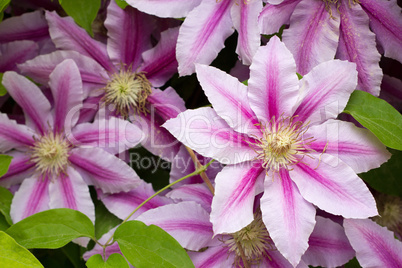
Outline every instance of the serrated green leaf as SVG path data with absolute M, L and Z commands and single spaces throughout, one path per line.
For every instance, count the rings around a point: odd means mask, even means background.
M 384 100 L 377 98 L 366 92 L 358 90 L 355 90 L 352 94 L 346 107 L 344 112 L 353 116 L 357 121 L 376 135 L 383 144 L 393 149 L 402 150 L 402 115 Z
M 53 249 L 62 247 L 74 239 L 81 237 L 85 237 L 94 238 L 94 227 L 91 221 L 87 216 L 80 212 L 75 210 L 64 208 L 58 208 L 37 213 L 18 222 L 10 227 L 6 232 L 16 240 L 21 245 L 27 248 L 46 248 Z
M 67 14 L 73 18 L 75 22 L 83 28 L 93 37 L 92 27 L 92 23 L 95 19 L 100 7 L 101 0 L 62 0 L 64 1 L 59 1 L 62 7 Z
M 11 203 L 13 196 L 11 192 L 5 188 L 1 187 L 0 188 L 0 212 L 5 218 L 5 219 L 9 225 L 12 225 L 13 223 L 10 216 L 10 209 Z
M 401 178 L 402 170 L 402 151 L 391 150 L 392 156 L 389 160 L 378 168 L 370 170 L 369 172 L 359 174 L 359 176 L 371 186 L 371 187 L 380 192 L 392 195 L 396 195 L 402 197 L 402 176 Z
M 87 260 L 86 266 L 89 268 L 128 268 L 129 266 L 127 262 L 122 255 L 121 255 L 117 253 L 112 253 L 109 257 L 105 263 L 100 254 L 98 254 L 94 255 Z
M 119 226 L 116 230 L 114 236 L 115 241 L 117 241 L 122 252 L 129 262 L 137 268 L 152 267 L 174 267 L 181 268 L 194 267 L 191 260 L 186 252 L 177 241 L 162 229 L 154 225 L 148 226 L 139 221 L 128 221 Z
M 126 6 L 128 5 L 126 1 L 122 0 L 115 0 L 116 3 L 120 8 L 125 9 Z
M 20 268 L 27 267 L 25 268 L 31 267 L 29 268 L 43 267 L 41 263 L 25 248 L 20 245 L 11 237 L 4 232 L 0 231 L 0 263 L 2 268 Z
M 8 170 L 11 163 L 11 161 L 13 157 L 8 155 L 1 155 L 0 153 L 0 177 L 7 173 Z

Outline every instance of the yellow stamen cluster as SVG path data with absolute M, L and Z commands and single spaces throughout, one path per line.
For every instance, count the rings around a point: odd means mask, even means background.
M 258 159 L 262 160 L 262 165 L 265 169 L 269 169 L 274 172 L 278 171 L 282 168 L 289 170 L 291 170 L 291 166 L 301 161 L 305 155 L 308 155 L 311 150 L 307 149 L 305 145 L 309 145 L 313 141 L 313 137 L 305 138 L 304 135 L 308 128 L 308 124 L 304 124 L 299 121 L 294 122 L 295 117 L 289 118 L 280 117 L 278 121 L 274 118 L 270 121 L 269 125 L 263 128 L 264 132 L 262 138 L 258 139 L 257 148 L 256 150 Z
M 34 145 L 31 149 L 31 161 L 35 163 L 37 170 L 43 174 L 45 173 L 53 175 L 58 175 L 62 172 L 65 172 L 69 162 L 68 159 L 70 148 L 70 144 L 62 135 L 51 132 L 46 135 L 35 141 Z
M 258 213 L 252 223 L 235 233 L 231 234 L 229 239 L 223 242 L 229 247 L 229 252 L 234 252 L 236 256 L 235 259 L 235 265 L 240 266 L 241 262 L 246 262 L 249 264 L 259 264 L 263 257 L 269 257 L 268 251 L 276 250 L 275 249 L 273 242 L 262 220 L 261 213 Z
M 339 9 L 342 0 L 323 0 L 326 6 L 326 10 L 329 12 L 330 16 L 330 18 L 335 19 L 334 15 L 333 17 L 332 14 L 332 9 L 331 5 L 334 5 L 339 13 L 340 13 Z M 348 0 L 348 4 L 350 8 L 353 5 L 358 4 L 361 2 L 358 0 Z
M 123 67 L 119 72 L 112 75 L 110 80 L 104 88 L 105 94 L 102 100 L 107 105 L 111 104 L 115 106 L 116 113 L 128 118 L 132 110 L 138 113 L 147 113 L 146 105 L 147 97 L 152 93 L 151 85 L 143 73 L 138 73 L 132 72 L 130 68 L 126 71 Z

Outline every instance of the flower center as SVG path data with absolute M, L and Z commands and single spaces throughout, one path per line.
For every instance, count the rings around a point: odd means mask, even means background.
M 289 118 L 284 118 L 282 117 L 278 120 L 272 119 L 268 126 L 264 127 L 264 132 L 262 138 L 258 139 L 256 153 L 257 151 L 257 159 L 261 159 L 263 163 L 262 165 L 266 170 L 271 169 L 275 172 L 283 168 L 290 170 L 291 166 L 301 161 L 304 156 L 308 154 L 311 150 L 306 148 L 306 145 L 308 145 L 313 141 L 313 137 L 305 138 L 302 135 L 308 130 L 308 124 L 304 124 L 300 121 L 294 121 L 295 117 Z
M 336 7 L 337 12 L 340 13 L 339 9 L 342 0 L 323 0 L 325 4 L 326 8 L 326 9 L 329 13 L 330 17 L 333 19 L 335 19 L 334 15 L 333 17 L 332 14 L 332 9 L 331 5 L 335 5 L 333 6 Z M 360 3 L 360 0 L 347 0 L 350 8 L 351 8 L 352 4 L 355 5 Z
M 31 151 L 31 160 L 35 163 L 38 170 L 42 173 L 49 173 L 53 175 L 57 175 L 61 172 L 65 172 L 68 164 L 68 159 L 70 147 L 69 143 L 62 135 L 58 134 L 54 134 L 51 132 L 47 135 L 43 136 L 38 140 L 36 140 L 34 145 Z
M 234 252 L 236 256 L 235 259 L 235 265 L 240 267 L 240 262 L 246 261 L 250 264 L 258 264 L 265 255 L 269 257 L 268 252 L 276 249 L 262 220 L 261 213 L 258 213 L 252 223 L 235 233 L 231 234 L 231 238 L 223 242 L 229 247 L 229 252 Z
M 112 79 L 108 82 L 104 89 L 105 90 L 105 94 L 102 100 L 103 100 L 106 105 L 113 104 L 117 113 L 125 117 L 129 116 L 130 112 L 134 111 L 138 113 L 147 113 L 146 104 L 147 97 L 151 94 L 151 85 L 143 73 L 133 73 L 130 68 L 127 70 L 121 69 L 119 72 L 112 75 Z

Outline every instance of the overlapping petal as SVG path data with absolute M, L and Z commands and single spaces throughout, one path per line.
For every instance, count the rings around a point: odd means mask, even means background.
M 15 120 L 10 120 L 6 114 L 0 113 L 0 152 L 6 152 L 14 148 L 21 150 L 26 151 L 29 146 L 33 146 L 34 142 L 33 136 L 36 134 L 33 130 L 26 126 L 25 125 L 17 124 Z
M 248 82 L 248 98 L 250 103 L 251 109 L 255 112 L 261 123 L 266 124 L 274 117 L 278 119 L 281 115 L 286 116 L 291 115 L 292 107 L 296 103 L 298 90 L 298 79 L 296 73 L 296 66 L 292 55 L 278 37 L 273 36 L 267 45 L 259 48 L 254 58 L 253 63 L 250 67 L 250 78 Z
M 214 234 L 231 233 L 238 231 L 252 222 L 254 218 L 253 213 L 253 207 L 255 196 L 261 192 L 262 192 L 262 183 L 265 176 L 264 170 L 259 162 L 249 162 L 241 164 L 227 166 L 216 176 L 215 195 L 212 202 L 212 210 L 210 219 L 213 225 Z
M 153 87 L 152 94 L 148 96 L 147 100 L 150 105 L 151 113 L 155 113 L 165 121 L 169 119 L 174 118 L 181 112 L 185 111 L 186 109 L 184 101 L 171 86 L 162 91 Z
M 184 0 L 186 1 L 180 0 L 127 0 L 126 2 L 130 5 L 146 13 L 155 15 L 161 17 L 168 17 L 179 18 L 186 17 L 191 10 L 195 7 L 199 5 L 202 0 Z
M 209 108 L 200 108 L 195 110 L 188 110 L 178 115 L 178 117 L 167 121 L 163 126 L 170 131 L 170 133 L 185 145 L 198 152 L 204 156 L 213 158 L 224 164 L 233 164 L 251 160 L 258 154 L 250 147 L 250 143 L 254 143 L 255 140 L 245 135 L 234 131 L 230 127 L 224 120 L 219 117 L 213 109 Z
M 25 179 L 31 177 L 34 171 L 35 164 L 30 161 L 30 155 L 25 152 L 13 151 L 6 153 L 13 157 L 7 173 L 0 177 L 0 186 L 8 188 L 13 185 L 21 183 Z
M 195 267 L 230 267 L 233 265 L 235 256 L 234 254 L 229 254 L 229 247 L 216 246 L 214 247 L 210 247 L 202 252 L 190 252 L 189 255 L 192 260 Z
M 296 186 L 291 179 L 287 170 L 281 169 L 277 175 L 277 177 L 273 177 L 272 170 L 265 179 L 264 188 L 264 193 L 261 199 L 261 209 L 264 222 L 270 235 L 276 246 L 283 256 L 295 267 L 300 261 L 301 257 L 308 248 L 308 239 L 314 228 L 315 222 L 315 216 L 316 210 L 313 205 L 303 199 Z
M 18 71 L 16 65 L 16 64 L 24 62 L 35 57 L 38 53 L 38 46 L 35 42 L 27 40 L 19 41 L 11 42 L 4 44 L 0 44 L 0 72 L 11 71 Z
M 213 196 L 209 189 L 204 185 L 206 184 L 187 184 L 172 190 L 166 196 L 176 201 L 194 201 L 201 205 L 207 212 L 211 212 L 211 205 Z

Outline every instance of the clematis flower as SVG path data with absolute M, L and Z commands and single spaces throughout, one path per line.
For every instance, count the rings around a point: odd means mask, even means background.
M 402 267 L 402 258 L 401 254 L 402 250 L 402 242 L 394 238 L 394 234 L 385 228 L 378 225 L 369 219 L 361 219 L 357 220 L 351 219 L 345 219 L 344 226 L 346 234 L 353 248 L 356 252 L 356 257 L 362 267 Z
M 236 51 L 243 63 L 249 65 L 260 43 L 260 36 L 257 19 L 259 14 L 262 9 L 262 0 L 214 0 L 171 1 L 155 0 L 151 1 L 143 0 L 127 0 L 128 4 L 144 12 L 161 17 L 173 17 L 177 18 L 186 17 L 181 26 L 176 48 L 177 54 L 177 59 L 179 64 L 178 69 L 180 76 L 189 75 L 195 72 L 195 63 L 209 64 L 215 59 L 219 52 L 224 46 L 225 39 L 231 35 L 235 28 L 239 35 Z
M 82 107 L 83 94 L 80 74 L 78 68 L 72 60 L 65 60 L 57 66 L 51 74 L 49 83 L 55 105 L 51 104 L 38 87 L 26 78 L 14 72 L 6 72 L 3 77 L 3 83 L 10 95 L 23 108 L 26 125 L 17 124 L 14 120 L 10 120 L 5 114 L 0 114 L 0 151 L 5 152 L 13 157 L 9 170 L 0 180 L 0 185 L 7 187 L 17 184 L 22 183 L 12 201 L 10 215 L 15 223 L 35 213 L 53 208 L 69 208 L 81 211 L 94 221 L 94 207 L 87 185 L 93 185 L 103 191 L 112 193 L 129 190 L 136 187 L 141 181 L 134 171 L 126 163 L 114 156 L 134 146 L 139 143 L 142 135 L 141 131 L 135 126 L 126 121 L 116 118 L 97 120 L 92 123 L 77 124 L 78 114 L 70 111 Z
M 215 195 L 212 204 L 211 220 L 215 234 L 235 233 L 253 221 L 253 205 L 255 196 L 262 192 L 261 205 L 262 218 L 277 249 L 296 267 L 308 246 L 308 239 L 315 225 L 315 206 L 329 213 L 349 218 L 366 218 L 377 214 L 374 198 L 364 183 L 356 174 L 379 166 L 389 158 L 390 154 L 376 137 L 368 131 L 335 119 L 345 106 L 358 81 L 354 63 L 336 60 L 325 62 L 314 68 L 299 81 L 296 74 L 296 65 L 291 53 L 277 37 L 273 37 L 267 45 L 259 48 L 250 67 L 250 77 L 247 87 L 231 76 L 213 67 L 197 64 L 197 76 L 206 95 L 214 108 L 207 107 L 183 112 L 176 118 L 167 121 L 164 125 L 177 139 L 203 156 L 213 158 L 226 165 L 216 177 Z
M 154 18 L 131 7 L 126 7 L 123 11 L 114 1 L 110 1 L 105 22 L 108 33 L 107 45 L 93 39 L 69 17 L 61 18 L 56 13 L 46 12 L 51 37 L 59 51 L 46 55 L 40 56 L 19 66 L 23 73 L 41 83 L 47 83 L 49 73 L 55 65 L 66 59 L 72 59 L 76 62 L 82 77 L 85 95 L 90 96 L 85 103 L 87 107 L 83 115 L 86 121 L 93 118 L 98 109 L 96 104 L 101 104 L 109 114 L 130 117 L 142 130 L 149 138 L 143 141 L 143 145 L 147 150 L 168 160 L 173 158 L 180 146 L 171 135 L 164 129 L 159 126 L 169 118 L 174 117 L 181 111 L 185 110 L 184 102 L 171 87 L 163 91 L 156 88 L 164 85 L 167 81 L 177 70 L 177 62 L 175 58 L 175 47 L 179 28 L 170 28 L 160 34 L 160 39 L 157 45 L 152 48 L 151 37 L 156 22 Z
M 341 0 L 337 1 L 327 0 L 320 1 L 312 0 L 284 0 L 282 1 L 270 1 L 264 8 L 259 17 L 259 23 L 262 33 L 269 34 L 276 33 L 283 24 L 290 24 L 290 28 L 283 31 L 283 41 L 296 58 L 297 72 L 303 75 L 307 73 L 315 66 L 322 62 L 336 58 L 356 63 L 358 74 L 358 82 L 357 89 L 379 96 L 382 77 L 382 71 L 379 66 L 380 56 L 376 46 L 377 39 L 386 57 L 390 57 L 402 62 L 400 54 L 402 47 L 402 22 L 400 9 L 395 1 L 360 0 L 354 1 Z

